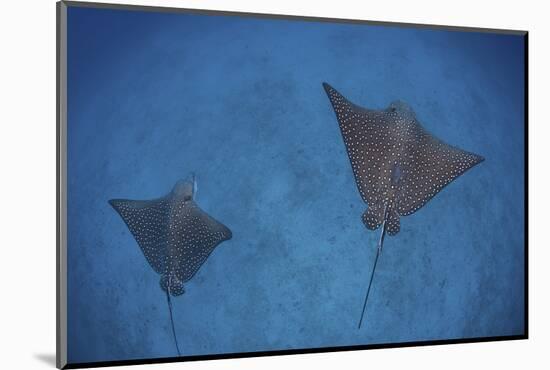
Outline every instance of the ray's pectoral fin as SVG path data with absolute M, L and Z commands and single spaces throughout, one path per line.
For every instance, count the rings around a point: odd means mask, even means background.
M 121 199 L 115 199 L 109 200 L 109 204 L 117 211 L 128 227 L 140 247 L 148 262 L 155 271 L 160 274 L 165 270 L 167 253 L 166 240 L 169 211 L 169 200 L 164 198 L 148 201 Z
M 384 210 L 382 206 L 378 204 L 374 204 L 373 206 L 369 206 L 369 208 L 364 212 L 362 216 L 362 220 L 364 224 L 367 228 L 371 230 L 375 230 L 379 228 L 383 222 L 384 218 Z

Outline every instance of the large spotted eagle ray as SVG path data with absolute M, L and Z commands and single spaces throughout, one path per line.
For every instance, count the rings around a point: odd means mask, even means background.
M 191 179 L 178 181 L 171 192 L 165 196 L 157 199 L 144 201 L 140 200 L 115 199 L 108 201 L 122 218 L 137 242 L 148 262 L 155 272 L 161 275 L 160 282 L 160 287 L 166 294 L 169 309 L 172 331 L 178 355 L 181 355 L 175 330 L 172 309 L 171 296 L 179 296 L 185 292 L 183 284 L 191 279 L 213 251 L 215 247 L 223 241 L 231 239 L 232 233 L 228 228 L 210 216 L 200 208 L 193 199 L 197 189 L 194 174 Z
M 352 103 L 327 83 L 322 84 L 333 106 L 351 163 L 357 187 L 364 202 L 368 203 L 368 209 L 362 214 L 362 221 L 368 229 L 375 230 L 382 226 L 375 259 L 358 327 L 361 326 L 377 263 L 383 245 L 385 234 L 394 235 L 400 231 L 400 216 L 407 216 L 417 211 L 447 185 L 470 168 L 483 161 L 483 157 L 449 145 L 427 132 L 418 121 L 412 108 L 402 101 L 392 102 L 387 109 L 379 110 L 366 109 Z

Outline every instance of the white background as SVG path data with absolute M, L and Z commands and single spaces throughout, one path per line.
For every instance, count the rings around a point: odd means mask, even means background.
M 0 218 L 0 354 L 0 368 L 52 368 L 54 364 L 55 344 L 55 58 L 55 0 L 2 1 L 0 29 L 0 82 L 2 97 L 0 104 Z M 549 206 L 547 191 L 550 167 L 547 162 L 549 131 L 549 38 L 548 12 L 543 1 L 451 1 L 405 0 L 363 1 L 341 0 L 329 2 L 297 0 L 271 0 L 262 2 L 249 0 L 216 0 L 127 1 L 136 4 L 226 10 L 419 23 L 530 30 L 530 93 L 530 131 L 529 222 L 530 340 L 379 350 L 156 365 L 160 369 L 273 369 L 301 367 L 323 369 L 398 368 L 446 369 L 479 368 L 548 368 L 550 306 L 548 296 L 549 247 L 545 242 L 547 210 Z M 151 368 L 151 365 L 131 368 Z

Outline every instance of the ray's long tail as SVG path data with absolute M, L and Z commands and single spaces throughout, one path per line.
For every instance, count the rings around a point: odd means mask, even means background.
M 177 339 L 174 323 L 173 317 L 172 306 L 169 290 L 169 288 L 167 288 L 166 291 L 167 299 L 169 310 L 171 323 L 172 331 L 176 347 L 178 355 L 179 356 L 181 356 Z
M 386 217 L 384 217 L 384 222 L 383 220 L 381 235 L 378 243 L 376 255 L 374 263 L 372 270 L 368 287 L 365 297 L 361 315 L 360 320 L 358 325 L 358 329 L 362 328 L 361 327 L 368 299 L 372 284 L 378 259 L 381 253 L 382 248 L 386 232 Z

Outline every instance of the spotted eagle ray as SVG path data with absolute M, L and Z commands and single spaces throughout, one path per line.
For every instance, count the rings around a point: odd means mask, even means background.
M 375 259 L 358 327 L 360 330 L 378 259 L 381 252 L 386 232 L 390 236 L 396 235 L 400 229 L 400 216 L 411 215 L 422 207 L 443 188 L 470 168 L 483 161 L 483 157 L 447 144 L 429 133 L 418 121 L 412 107 L 401 101 L 392 102 L 387 109 L 379 110 L 366 109 L 352 103 L 327 83 L 322 83 L 335 112 L 353 171 L 357 187 L 364 202 L 369 206 L 362 216 L 362 221 L 368 229 L 375 230 L 382 226 Z
M 181 356 L 174 325 L 171 296 L 179 296 L 185 293 L 183 284 L 191 279 L 206 260 L 217 245 L 226 240 L 231 239 L 232 233 L 228 228 L 204 212 L 194 200 L 197 188 L 194 174 L 191 179 L 178 181 L 170 193 L 163 197 L 152 200 L 137 200 L 115 199 L 109 200 L 110 204 L 120 215 L 137 242 L 149 264 L 155 272 L 161 275 L 160 282 L 160 287 L 166 294 L 169 309 L 172 331 L 178 355 Z

